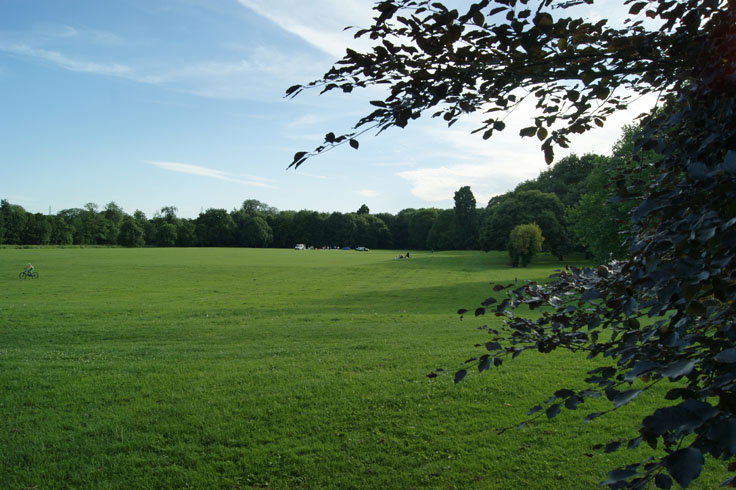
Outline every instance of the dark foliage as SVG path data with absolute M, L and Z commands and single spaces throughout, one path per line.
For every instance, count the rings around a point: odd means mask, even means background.
M 586 380 L 590 387 L 579 392 L 563 388 L 529 413 L 554 418 L 563 408 L 574 409 L 587 397 L 606 396 L 613 411 L 629 403 L 654 384 L 680 381 L 669 390 L 661 407 L 642 420 L 637 434 L 625 447 L 662 445 L 667 455 L 610 471 L 604 483 L 611 488 L 671 487 L 673 480 L 685 488 L 699 476 L 705 456 L 730 460 L 736 452 L 736 271 L 736 2 L 721 0 L 624 0 L 630 12 L 622 28 L 563 15 L 567 9 L 593 0 L 572 1 L 480 0 L 460 13 L 438 2 L 386 0 L 378 3 L 373 26 L 355 33 L 375 41 L 371 53 L 348 52 L 320 81 L 290 88 L 286 95 L 295 95 L 307 87 L 348 91 L 374 84 L 387 84 L 390 95 L 372 103 L 377 109 L 358 121 L 353 131 L 337 137 L 332 133 L 312 153 L 298 152 L 290 165 L 299 166 L 309 157 L 355 138 L 367 130 L 403 127 L 426 111 L 452 124 L 463 114 L 482 110 L 490 115 L 477 130 L 485 139 L 506 127 L 503 118 L 526 97 L 537 100 L 533 124 L 521 131 L 522 136 L 539 138 L 546 160 L 552 162 L 554 146 L 567 147 L 569 136 L 604 124 L 607 116 L 625 107 L 627 100 L 613 94 L 624 86 L 635 94 L 658 93 L 660 109 L 645 120 L 632 157 L 653 151 L 662 157 L 654 165 L 654 177 L 644 186 L 630 185 L 624 177 L 617 181 L 617 200 L 634 200 L 628 255 L 621 261 L 591 269 L 567 269 L 546 285 L 531 283 L 510 292 L 507 298 L 494 306 L 490 298 L 474 311 L 477 317 L 490 309 L 507 320 L 499 331 L 491 330 L 486 354 L 472 361 L 480 372 L 531 349 L 545 353 L 561 348 L 611 359 L 611 365 L 592 370 Z M 515 306 L 549 307 L 535 319 L 515 316 Z M 616 440 L 599 448 L 610 453 L 625 445 Z M 467 367 L 455 373 L 454 382 L 460 382 L 469 372 Z M 586 421 L 602 414 L 589 413 Z

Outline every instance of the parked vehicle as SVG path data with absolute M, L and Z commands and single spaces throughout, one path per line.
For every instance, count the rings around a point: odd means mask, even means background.
M 306 248 L 307 247 L 303 244 L 296 244 L 295 249 L 296 250 L 305 250 Z
M 359 247 L 356 247 L 355 250 L 358 251 L 369 251 L 369 248 L 365 247 L 361 247 L 363 246 Z

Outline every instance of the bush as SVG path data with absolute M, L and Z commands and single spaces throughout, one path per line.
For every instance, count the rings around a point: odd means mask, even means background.
M 534 256 L 541 251 L 542 243 L 544 240 L 540 227 L 535 223 L 518 225 L 511 230 L 509 237 L 508 247 L 511 260 L 512 267 L 518 267 L 520 262 L 522 267 L 526 267 L 531 261 Z

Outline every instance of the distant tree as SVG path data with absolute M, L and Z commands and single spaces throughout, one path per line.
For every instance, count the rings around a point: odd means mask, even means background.
M 428 236 L 438 214 L 439 210 L 431 208 L 420 209 L 410 215 L 408 225 L 408 247 L 415 249 L 426 249 Z
M 478 245 L 479 230 L 478 215 L 476 208 L 476 200 L 469 186 L 464 186 L 454 193 L 454 214 L 456 222 L 456 226 L 454 242 L 454 248 L 461 250 L 472 249 L 476 249 Z
M 251 215 L 244 218 L 242 222 L 238 224 L 238 228 L 236 233 L 237 237 L 237 244 L 244 247 L 261 248 L 267 247 L 273 240 L 273 231 L 264 218 L 257 215 Z
M 561 159 L 548 169 L 542 171 L 536 179 L 523 182 L 516 187 L 515 191 L 538 190 L 542 192 L 555 194 L 565 207 L 575 205 L 586 191 L 586 180 L 593 169 L 605 165 L 605 157 L 590 153 L 580 156 L 572 154 Z
M 98 205 L 91 202 L 86 204 L 79 216 L 79 223 L 76 230 L 75 242 L 79 244 L 88 245 L 102 244 L 106 242 L 105 235 L 105 225 L 103 217 L 98 211 Z
M 567 221 L 578 240 L 598 262 L 605 262 L 612 259 L 624 259 L 628 253 L 629 238 L 632 227 L 631 211 L 641 204 L 641 198 L 635 198 L 634 195 L 641 195 L 644 189 L 656 176 L 656 169 L 654 165 L 659 159 L 659 155 L 651 151 L 641 152 L 634 157 L 634 142 L 642 128 L 634 126 L 625 126 L 621 139 L 614 144 L 611 157 L 597 157 L 597 164 L 589 174 L 585 182 L 585 190 L 579 201 L 567 210 Z M 616 195 L 619 188 L 629 188 L 631 196 L 625 200 L 617 199 Z
M 362 204 L 360 208 L 358 210 L 356 214 L 361 215 L 371 214 L 370 213 L 370 211 L 366 204 Z
M 392 223 L 387 223 L 391 232 L 394 247 L 398 249 L 403 249 L 410 248 L 409 241 L 410 243 L 409 223 L 412 216 L 417 210 L 412 208 L 408 208 L 400 211 L 396 216 Z
M 235 237 L 236 225 L 231 216 L 226 210 L 222 209 L 209 208 L 198 216 L 195 225 L 199 243 L 201 246 L 210 247 L 224 247 L 233 246 L 235 242 Z
M 309 246 L 319 247 L 326 245 L 325 228 L 327 219 L 327 215 L 322 214 L 315 211 L 301 210 L 294 215 L 293 224 L 296 241 L 295 243 L 303 243 Z
M 566 227 L 564 207 L 556 195 L 535 190 L 528 191 L 517 191 L 493 198 L 489 203 L 487 211 L 487 217 L 482 227 L 481 234 L 481 245 L 484 250 L 506 250 L 510 232 L 516 225 L 534 222 L 540 227 L 545 238 L 545 249 L 561 259 L 572 249 L 572 242 Z
M 155 244 L 155 226 L 154 222 L 146 217 L 145 213 L 137 209 L 132 216 L 138 226 L 143 230 L 144 234 L 144 243 L 150 245 Z
M 143 228 L 139 224 L 140 221 L 130 216 L 125 215 L 121 224 L 118 239 L 119 244 L 126 247 L 141 247 L 145 244 Z
M 56 216 L 63 221 L 72 236 L 72 244 L 81 244 L 80 238 L 82 227 L 82 214 L 84 210 L 80 208 L 70 208 L 61 210 Z
M 6 243 L 5 242 L 5 219 L 3 211 L 2 213 L 2 208 L 4 205 L 5 200 L 2 200 L 2 203 L 0 203 L 0 244 Z
M 356 227 L 351 242 L 352 246 L 365 246 L 369 248 L 382 249 L 389 248 L 391 244 L 391 236 L 390 231 L 384 222 L 380 218 L 367 214 L 359 215 L 354 215 Z
M 257 200 L 253 199 L 248 199 L 250 200 L 245 200 L 241 206 L 240 211 L 247 215 L 253 215 L 251 216 L 259 215 L 263 217 L 267 215 L 272 215 L 277 213 L 278 211 L 276 208 L 272 207 L 267 204 Z
M 427 248 L 435 250 L 450 250 L 456 248 L 457 239 L 459 235 L 458 228 L 459 227 L 455 209 L 448 209 L 440 212 L 437 216 L 427 236 Z
M 50 244 L 55 245 L 69 245 L 73 243 L 73 233 L 71 228 L 62 217 L 58 215 L 48 217 L 51 225 Z
M 326 241 L 329 246 L 345 246 L 353 244 L 353 240 L 355 236 L 357 227 L 356 218 L 354 214 L 345 214 L 338 212 L 332 212 L 329 216 L 326 221 L 325 225 Z
M 521 224 L 514 227 L 510 233 L 508 243 L 508 248 L 512 266 L 515 267 L 526 267 L 532 260 L 534 256 L 542 250 L 542 244 L 544 240 L 541 229 L 534 223 L 529 224 Z
M 179 219 L 177 226 L 177 230 L 176 247 L 192 247 L 197 245 L 196 227 L 192 221 L 187 219 Z
M 155 235 L 156 239 L 156 245 L 160 247 L 172 247 L 176 245 L 177 239 L 177 227 L 175 224 L 162 220 L 157 220 L 156 225 L 156 231 Z
M 123 210 L 114 202 L 110 202 L 105 207 L 102 213 L 103 225 L 102 235 L 104 237 L 101 242 L 105 244 L 113 245 L 118 243 L 118 236 L 124 215 Z
M 45 245 L 49 244 L 51 235 L 52 227 L 46 216 L 40 213 L 26 213 L 26 221 L 24 229 L 21 236 L 21 242 L 24 244 Z
M 163 206 L 160 210 L 155 217 L 159 217 L 164 219 L 168 223 L 176 224 L 177 219 L 177 215 L 178 209 L 174 206 Z
M 10 244 L 22 244 L 23 233 L 26 226 L 27 216 L 25 209 L 18 205 L 11 204 L 7 200 L 3 199 L 0 203 L 0 214 L 2 218 L 4 229 L 4 242 Z
M 294 222 L 295 212 L 286 210 L 273 215 L 268 215 L 266 219 L 273 232 L 274 239 L 272 243 L 272 247 L 283 248 L 292 248 L 299 242 L 296 236 L 296 231 L 294 227 Z
M 395 246 L 394 233 L 395 227 L 396 229 L 397 217 L 393 214 L 386 212 L 374 214 L 376 217 L 382 220 L 387 227 L 389 231 L 390 238 L 390 242 L 387 248 L 394 248 Z

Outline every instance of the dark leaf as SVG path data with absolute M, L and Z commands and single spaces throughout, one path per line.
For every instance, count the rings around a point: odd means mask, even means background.
M 532 408 L 527 412 L 527 416 L 530 416 L 535 413 L 543 409 L 542 408 L 542 407 L 538 405 Z
M 545 145 L 547 146 L 543 146 L 543 149 L 545 157 L 545 161 L 547 164 L 551 164 L 554 160 L 554 151 L 551 145 Z
M 670 364 L 660 371 L 662 375 L 666 377 L 671 381 L 675 381 L 683 376 L 690 374 L 694 367 L 694 363 L 688 360 L 681 360 Z
M 655 476 L 654 481 L 657 488 L 666 490 L 672 488 L 672 479 L 668 476 L 664 474 L 660 473 Z
M 458 383 L 466 376 L 467 372 L 465 369 L 462 369 L 455 373 L 454 379 L 454 383 L 457 384 Z
M 736 363 L 736 348 L 730 348 L 722 351 L 715 356 L 715 360 L 720 363 L 729 364 Z
M 633 15 L 637 15 L 643 8 L 647 6 L 647 2 L 639 2 L 632 5 L 629 11 L 629 14 Z
M 560 389 L 553 394 L 557 398 L 567 398 L 573 395 L 574 395 L 574 391 L 567 389 Z
M 610 453 L 614 452 L 619 449 L 621 445 L 621 441 L 613 441 L 606 444 L 604 451 L 606 453 Z
M 459 309 L 458 308 L 457 313 L 458 315 L 462 315 L 468 311 L 467 309 L 461 309 L 463 308 Z
M 480 316 L 485 314 L 486 310 L 486 308 L 480 307 L 476 309 L 474 313 L 476 317 Z
M 571 396 L 567 400 L 566 399 L 564 404 L 566 408 L 570 410 L 574 410 L 577 409 L 577 405 L 582 401 L 579 397 L 575 396 Z
M 602 297 L 600 292 L 599 290 L 590 288 L 592 289 L 587 289 L 581 294 L 580 299 L 581 302 L 588 302 Z
M 602 415 L 602 413 L 600 412 L 593 412 L 589 414 L 588 414 L 583 421 L 583 423 L 587 423 L 596 418 Z
M 650 432 L 656 435 L 661 435 L 676 430 L 688 433 L 700 426 L 706 420 L 718 413 L 718 410 L 706 403 L 698 400 L 688 399 L 675 406 L 661 408 L 656 410 L 650 415 L 644 418 L 641 425 Z
M 532 126 L 530 127 L 524 128 L 520 130 L 520 133 L 519 133 L 521 137 L 531 137 L 535 135 L 537 131 L 537 127 L 536 126 Z
M 660 366 L 660 364 L 656 362 L 645 360 L 637 361 L 633 368 L 624 375 L 624 380 L 628 382 L 632 382 L 639 376 L 646 373 L 650 372 L 651 370 Z
M 357 150 L 359 147 L 359 143 L 358 141 L 354 139 L 350 139 L 349 141 L 349 145 L 353 148 Z
M 485 343 L 485 348 L 489 351 L 495 351 L 502 350 L 502 346 L 497 342 L 494 341 Z
M 671 454 L 665 458 L 665 467 L 674 480 L 678 482 L 683 488 L 687 487 L 693 479 L 697 478 L 700 473 L 704 459 L 702 453 L 696 448 L 691 447 L 679 450 Z
M 612 401 L 614 408 L 618 408 L 628 403 L 637 397 L 641 392 L 641 390 L 635 389 L 630 389 L 632 390 L 627 390 L 617 394 Z
M 547 408 L 546 413 L 547 418 L 550 419 L 554 417 L 560 413 L 561 409 L 561 405 L 562 404 L 558 403 Z
M 489 368 L 491 364 L 491 359 L 490 357 L 485 359 L 478 364 L 478 371 L 481 372 L 485 371 L 485 370 L 489 369 Z
M 302 86 L 297 84 L 290 87 L 286 90 L 286 96 L 288 96 L 294 94 L 294 92 L 297 92 L 301 87 Z
M 607 479 L 602 482 L 602 484 L 609 485 L 615 484 L 622 481 L 626 480 L 632 477 L 637 475 L 636 469 L 630 468 L 625 468 L 621 469 L 617 469 L 608 473 Z

